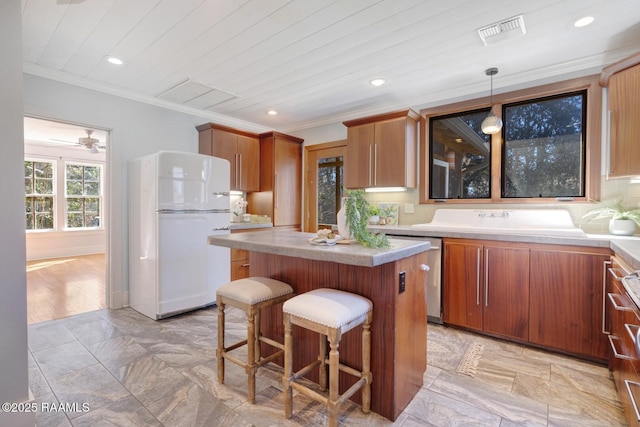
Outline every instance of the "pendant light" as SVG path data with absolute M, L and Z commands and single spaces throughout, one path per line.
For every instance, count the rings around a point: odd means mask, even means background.
M 493 103 L 492 99 L 493 91 L 493 76 L 498 73 L 498 68 L 490 68 L 485 70 L 485 74 L 491 77 L 491 95 L 490 99 L 491 109 L 488 116 L 482 121 L 481 128 L 484 134 L 494 134 L 499 133 L 501 129 L 503 124 L 501 119 L 493 113 Z

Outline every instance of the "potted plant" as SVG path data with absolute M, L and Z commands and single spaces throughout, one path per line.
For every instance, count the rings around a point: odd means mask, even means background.
M 609 225 L 609 233 L 615 235 L 624 235 L 629 236 L 635 234 L 636 225 L 640 226 L 640 208 L 627 208 L 622 205 L 622 199 L 613 206 L 606 206 L 591 210 L 583 216 L 583 218 L 592 219 L 597 219 L 610 218 Z
M 383 234 L 373 233 L 367 229 L 367 225 L 371 207 L 365 198 L 363 190 L 345 190 L 345 197 L 343 197 L 343 205 L 338 215 L 338 226 L 340 234 L 343 238 L 353 238 L 357 242 L 367 247 L 376 248 L 386 248 L 391 245 L 387 236 Z
M 379 207 L 375 205 L 369 205 L 368 214 L 368 220 L 369 224 L 373 225 L 377 225 L 379 223 L 380 219 L 380 213 L 381 211 Z

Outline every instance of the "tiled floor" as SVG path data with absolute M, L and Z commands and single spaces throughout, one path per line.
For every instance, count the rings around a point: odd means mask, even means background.
M 283 418 L 280 372 L 275 366 L 260 370 L 257 385 L 257 404 L 246 404 L 246 377 L 243 371 L 232 363 L 226 363 L 226 384 L 217 383 L 215 354 L 217 309 L 211 308 L 161 321 L 153 321 L 130 309 L 102 310 L 29 326 L 29 353 L 30 385 L 36 400 L 50 405 L 64 403 L 70 411 L 37 413 L 37 426 L 226 426 L 325 425 L 327 413 L 317 404 L 300 395 L 294 398 L 294 416 L 290 421 Z M 356 405 L 345 404 L 341 423 L 347 426 L 373 425 L 422 426 L 510 426 L 523 425 L 556 426 L 620 426 L 625 424 L 612 381 L 604 367 L 436 325 L 428 324 L 428 367 L 422 389 L 394 423 L 374 414 L 364 415 Z M 229 315 L 237 325 L 227 328 L 235 337 L 244 334 L 244 320 L 238 316 Z M 476 364 L 465 365 L 462 360 L 476 350 Z M 459 372 L 462 365 L 469 367 L 464 373 Z

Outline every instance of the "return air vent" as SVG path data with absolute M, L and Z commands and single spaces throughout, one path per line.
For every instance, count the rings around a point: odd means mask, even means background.
M 186 79 L 158 95 L 159 98 L 196 108 L 203 109 L 208 109 L 231 99 L 239 97 L 235 94 L 224 91 L 190 79 Z
M 508 39 L 526 34 L 526 30 L 523 15 L 518 15 L 477 29 L 477 33 L 485 46 Z

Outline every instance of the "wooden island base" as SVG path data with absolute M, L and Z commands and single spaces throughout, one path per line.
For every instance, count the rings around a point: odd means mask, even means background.
M 395 261 L 372 267 L 352 265 L 259 252 L 250 252 L 250 275 L 269 277 L 289 283 L 298 294 L 322 287 L 338 289 L 365 296 L 373 302 L 373 322 L 371 330 L 371 369 L 373 374 L 371 410 L 393 421 L 399 416 L 422 386 L 427 363 L 427 324 L 425 291 L 426 273 L 421 267 L 427 263 L 427 253 L 423 252 Z M 294 371 L 318 358 L 318 335 L 294 326 Z M 358 369 L 362 369 L 361 354 L 361 325 L 343 336 L 339 349 L 341 362 Z M 281 306 L 276 306 L 263 313 L 261 323 L 263 334 L 283 342 L 283 330 Z M 340 394 L 356 381 L 347 375 L 340 375 Z M 400 293 L 400 275 L 405 272 L 405 290 Z M 317 382 L 319 374 L 314 370 L 307 378 Z M 351 397 L 354 402 L 361 404 L 360 392 Z M 264 354 L 269 354 L 269 349 L 263 348 Z M 283 364 L 281 359 L 275 363 Z

